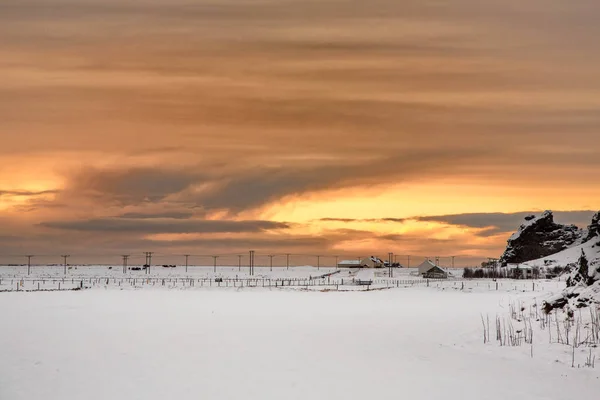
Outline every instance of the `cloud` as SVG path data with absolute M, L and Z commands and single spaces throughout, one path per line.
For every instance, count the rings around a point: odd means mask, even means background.
M 414 219 L 418 221 L 425 221 L 438 222 L 446 224 L 464 226 L 473 228 L 484 229 L 478 236 L 491 236 L 503 233 L 516 231 L 523 221 L 526 216 L 533 214 L 540 214 L 540 211 L 523 211 L 525 212 L 507 213 L 470 213 L 449 215 L 427 216 L 415 217 Z M 581 227 L 586 227 L 590 222 L 595 211 L 583 210 L 577 211 L 554 211 L 555 221 L 561 223 L 575 224 Z
M 31 197 L 41 196 L 49 194 L 56 194 L 60 192 L 57 190 L 30 191 L 26 190 L 0 190 L 0 197 L 5 196 Z
M 592 184 L 600 168 L 599 57 L 596 38 L 600 36 L 599 1 L 529 0 L 455 0 L 447 2 L 380 0 L 261 1 L 221 0 L 4 0 L 0 6 L 0 77 L 0 132 L 12 132 L 2 137 L 0 179 L 5 188 L 48 188 L 52 191 L 0 191 L 1 212 L 27 223 L 82 218 L 49 237 L 35 236 L 40 226 L 24 230 L 23 238 L 43 239 L 49 248 L 61 243 L 105 243 L 121 223 L 126 232 L 143 234 L 141 223 L 151 231 L 209 229 L 190 225 L 206 213 L 230 216 L 303 195 L 309 208 L 312 194 L 336 189 L 343 199 L 374 194 L 370 208 L 397 198 L 400 210 L 404 193 L 426 204 L 433 198 L 427 194 L 385 190 L 405 183 L 432 188 L 439 182 L 520 194 L 511 206 L 525 209 L 539 205 L 528 197 L 535 191 L 547 194 L 552 207 L 579 209 L 596 207 L 597 191 Z M 515 230 L 523 215 L 490 215 L 461 214 L 424 217 L 437 222 L 478 228 L 477 238 L 496 240 L 494 236 Z M 314 222 L 389 222 L 388 231 L 405 218 L 364 219 L 365 210 L 357 209 L 343 219 Z M 436 197 L 436 214 L 446 212 L 443 198 Z M 480 200 L 465 193 L 463 209 Z M 174 228 L 164 228 L 161 219 L 173 220 Z M 586 219 L 572 213 L 564 219 Z M 552 198 L 555 192 L 570 200 Z
M 377 157 L 367 161 L 350 160 L 341 164 L 303 167 L 258 168 L 237 172 L 216 182 L 212 188 L 196 195 L 195 199 L 198 203 L 207 208 L 227 209 L 236 212 L 258 207 L 291 195 L 296 195 L 327 190 L 378 184 L 386 181 L 396 183 L 403 182 L 425 176 L 443 175 L 454 169 L 462 169 L 486 155 L 480 151 L 474 152 L 464 149 L 452 153 L 436 150 L 415 150 L 388 157 Z
M 118 218 L 131 219 L 188 219 L 194 216 L 194 212 L 178 211 L 167 211 L 165 212 L 148 213 L 134 212 L 129 212 L 119 215 Z
M 88 168 L 74 171 L 67 176 L 67 184 L 56 202 L 63 202 L 75 198 L 86 198 L 99 203 L 121 206 L 170 203 L 188 208 L 201 208 L 205 210 L 227 210 L 234 213 L 257 208 L 293 195 L 302 195 L 327 190 L 379 184 L 385 181 L 396 183 L 429 176 L 445 175 L 452 170 L 464 168 L 485 157 L 486 153 L 462 149 L 451 152 L 436 150 L 415 150 L 390 156 L 374 153 L 366 158 L 358 157 L 336 162 L 325 161 L 306 164 L 291 163 L 282 165 L 248 168 L 243 165 L 237 167 L 214 165 L 210 167 L 201 164 L 184 168 L 155 167 Z M 135 214 L 136 219 L 144 216 Z
M 331 245 L 331 240 L 325 237 L 288 236 L 280 238 L 210 238 L 194 240 L 159 241 L 149 240 L 145 242 L 153 248 L 156 247 L 169 249 L 175 247 L 198 248 L 217 248 L 237 251 L 251 249 L 262 249 L 267 250 L 272 253 L 277 252 L 284 252 L 301 248 L 309 249 L 313 251 L 318 250 L 324 250 Z
M 62 221 L 44 222 L 39 225 L 43 227 L 65 230 L 96 232 L 131 233 L 141 233 L 145 234 L 160 233 L 223 233 L 246 232 L 261 232 L 269 230 L 275 230 L 288 229 L 290 225 L 282 222 L 262 221 L 194 220 L 172 220 L 174 221 L 136 219 L 130 220 L 105 218 L 107 219 L 93 219 L 77 221 Z
M 153 167 L 146 167 L 142 168 L 117 168 L 109 169 L 87 168 L 74 172 L 70 177 L 67 189 L 68 195 L 85 196 L 125 205 L 149 202 L 160 202 L 170 195 L 180 192 L 202 178 L 200 174 L 189 170 Z
M 358 219 L 352 218 L 322 218 L 318 221 L 325 222 L 341 222 L 345 223 L 358 222 L 385 222 L 404 223 L 411 218 L 393 218 L 390 217 L 386 218 L 362 218 Z
M 342 222 L 346 223 L 353 222 L 364 221 L 362 220 L 351 218 L 322 218 L 318 220 L 322 222 Z

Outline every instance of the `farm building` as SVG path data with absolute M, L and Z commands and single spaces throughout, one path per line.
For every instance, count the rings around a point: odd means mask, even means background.
M 425 273 L 423 275 L 424 278 L 435 279 L 447 279 L 448 277 L 448 273 L 441 268 L 437 266 L 435 266 L 429 270 Z
M 507 269 L 508 267 L 508 273 L 510 277 L 514 277 L 516 279 L 534 279 L 534 271 L 532 267 L 527 265 L 517 264 L 508 264 Z
M 338 268 L 380 268 L 384 265 L 382 261 L 376 257 L 369 257 L 365 258 L 352 260 L 344 260 L 338 263 Z
M 448 278 L 448 273 L 441 268 L 430 260 L 426 260 L 418 266 L 418 270 L 419 274 L 426 278 L 430 278 L 434 279 L 441 278 L 445 279 Z

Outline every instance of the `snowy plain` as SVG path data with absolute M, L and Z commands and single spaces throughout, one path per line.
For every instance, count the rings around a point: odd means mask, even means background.
M 98 287 L 81 291 L 0 293 L 0 313 L 3 323 L 0 332 L 0 400 L 129 399 L 282 399 L 396 399 L 406 397 L 413 399 L 506 399 L 518 396 L 525 399 L 550 399 L 597 398 L 600 388 L 600 369 L 572 368 L 569 347 L 551 344 L 541 335 L 537 336 L 532 359 L 529 347 L 503 347 L 482 341 L 481 315 L 505 314 L 509 303 L 545 295 L 539 292 L 488 290 L 482 285 L 466 291 L 450 287 L 416 287 L 364 292 L 328 292 L 265 288 L 199 288 L 177 289 L 155 288 L 119 290 L 113 287 Z M 582 363 L 585 356 L 582 350 L 576 355 Z

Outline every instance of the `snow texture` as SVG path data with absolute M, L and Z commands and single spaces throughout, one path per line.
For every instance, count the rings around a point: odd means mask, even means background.
M 0 297 L 0 313 L 4 321 L 0 336 L 0 400 L 10 400 L 201 399 L 420 399 L 503 400 L 511 398 L 538 399 L 596 398 L 600 387 L 600 369 L 569 369 L 571 352 L 544 344 L 546 339 L 539 338 L 535 357 L 531 359 L 528 348 L 508 348 L 482 343 L 480 313 L 496 313 L 509 302 L 535 294 L 511 294 L 501 291 L 466 292 L 421 288 L 366 292 L 331 293 L 257 289 L 245 290 L 205 288 L 201 290 L 130 290 L 98 289 L 75 292 L 3 293 Z

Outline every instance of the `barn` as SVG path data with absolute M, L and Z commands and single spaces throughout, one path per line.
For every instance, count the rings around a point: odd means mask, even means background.
M 350 260 L 344 260 L 338 263 L 338 268 L 380 268 L 384 265 L 382 261 L 376 257 L 366 257 L 366 258 Z
M 418 270 L 419 274 L 425 278 L 436 279 L 448 279 L 448 273 L 441 268 L 430 260 L 426 260 L 418 266 Z

